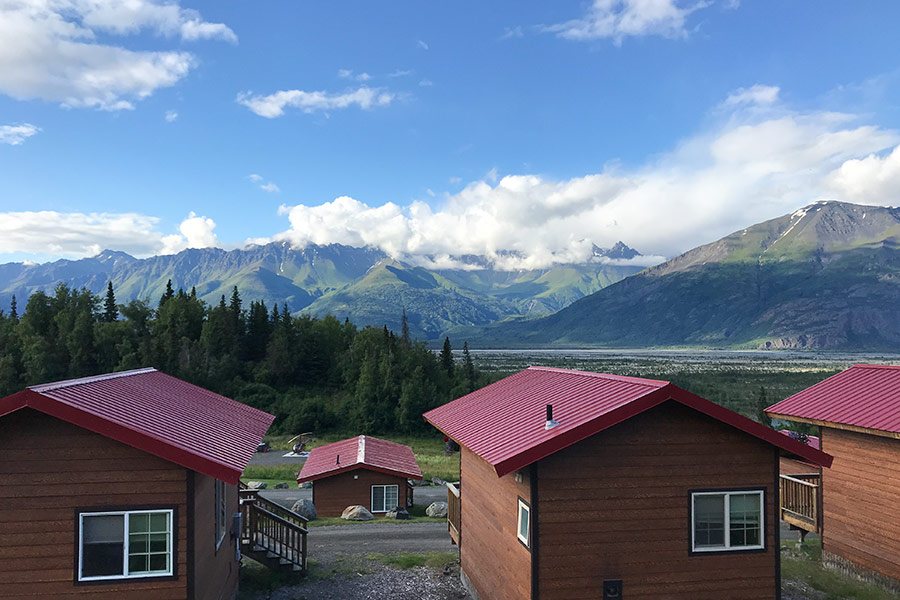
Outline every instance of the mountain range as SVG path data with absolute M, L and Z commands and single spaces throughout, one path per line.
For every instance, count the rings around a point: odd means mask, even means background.
M 900 351 L 900 209 L 819 201 L 793 213 L 743 229 L 714 242 L 699 247 L 585 297 L 550 316 L 525 323 L 499 324 L 480 335 L 480 345 L 641 347 L 652 346 L 685 346 Z
M 426 268 L 410 262 L 393 259 L 379 250 L 332 244 L 294 248 L 285 241 L 227 251 L 218 248 L 188 249 L 177 254 L 138 259 L 120 251 L 106 250 L 94 257 L 38 264 L 12 263 L 0 265 L 0 307 L 7 308 L 13 294 L 23 307 L 25 298 L 37 290 L 51 292 L 58 283 L 102 294 L 111 280 L 119 303 L 141 298 L 155 305 L 170 278 L 176 288 L 196 288 L 197 294 L 208 303 L 216 303 L 237 285 L 245 302 L 256 300 L 287 305 L 292 312 L 347 317 L 357 324 L 400 328 L 402 310 L 406 310 L 413 336 L 431 340 L 454 328 L 477 328 L 511 318 L 531 318 L 550 314 L 583 297 L 641 270 L 641 254 L 620 242 L 608 249 L 594 247 L 592 256 L 583 264 L 557 265 L 542 269 L 511 271 L 497 270 L 489 259 L 479 256 L 453 257 L 453 268 Z

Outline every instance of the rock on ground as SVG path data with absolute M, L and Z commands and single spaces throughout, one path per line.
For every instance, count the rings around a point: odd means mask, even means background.
M 304 499 L 299 500 L 293 504 L 291 510 L 296 513 L 310 520 L 315 520 L 317 517 L 317 511 L 311 499 Z
M 343 512 L 341 516 L 342 519 L 356 521 L 368 521 L 374 519 L 374 515 L 364 507 L 360 505 L 355 505 L 353 506 L 348 506 Z
M 448 511 L 448 506 L 446 502 L 433 502 L 426 510 L 426 515 L 430 517 L 443 518 L 447 517 Z

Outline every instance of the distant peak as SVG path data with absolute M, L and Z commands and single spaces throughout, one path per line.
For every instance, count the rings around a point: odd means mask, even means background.
M 627 260 L 641 255 L 641 253 L 630 247 L 621 241 L 617 241 L 611 248 L 602 248 L 595 245 L 593 246 L 592 253 L 594 257 L 603 257 L 615 260 Z
M 93 258 L 101 262 L 113 262 L 121 260 L 130 261 L 134 261 L 138 259 L 125 252 L 107 249 L 102 251 L 95 256 Z

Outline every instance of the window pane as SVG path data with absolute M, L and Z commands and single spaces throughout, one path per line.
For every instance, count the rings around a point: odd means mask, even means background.
M 390 486 L 385 486 L 385 493 L 384 510 L 391 510 L 398 506 L 398 486 L 394 485 Z
M 106 516 L 83 516 L 82 521 L 81 577 L 89 577 L 121 575 L 123 570 L 124 544 L 124 517 L 120 515 L 110 515 Z
M 698 548 L 709 547 L 721 547 L 725 544 L 724 531 L 725 527 L 724 512 L 725 495 L 696 495 L 694 499 L 694 547 Z
M 168 571 L 168 554 L 154 554 L 149 556 L 149 571 Z
M 730 498 L 730 543 L 731 547 L 754 546 L 761 545 L 760 495 L 755 494 L 732 494 Z
M 168 548 L 168 534 L 151 534 L 149 541 L 149 552 L 166 552 Z
M 146 572 L 148 569 L 148 556 L 144 553 L 139 555 L 129 555 L 129 573 L 135 573 Z
M 528 508 L 523 505 L 520 505 L 519 510 L 519 536 L 527 541 L 529 538 L 529 512 Z
M 129 554 L 135 554 L 146 553 L 149 552 L 148 534 L 133 534 L 129 536 Z
M 166 513 L 155 513 L 150 515 L 150 532 L 159 533 L 163 533 L 169 531 L 168 519 L 169 515 Z
M 372 512 L 384 512 L 385 498 L 385 491 L 384 486 L 373 486 L 372 491 Z
M 149 531 L 149 514 L 131 514 L 129 517 L 129 533 L 145 533 Z

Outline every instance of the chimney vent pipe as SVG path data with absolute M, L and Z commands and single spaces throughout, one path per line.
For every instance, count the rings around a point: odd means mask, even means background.
M 555 427 L 559 424 L 553 417 L 553 406 L 550 404 L 546 404 L 546 417 L 545 430 L 551 429 Z

